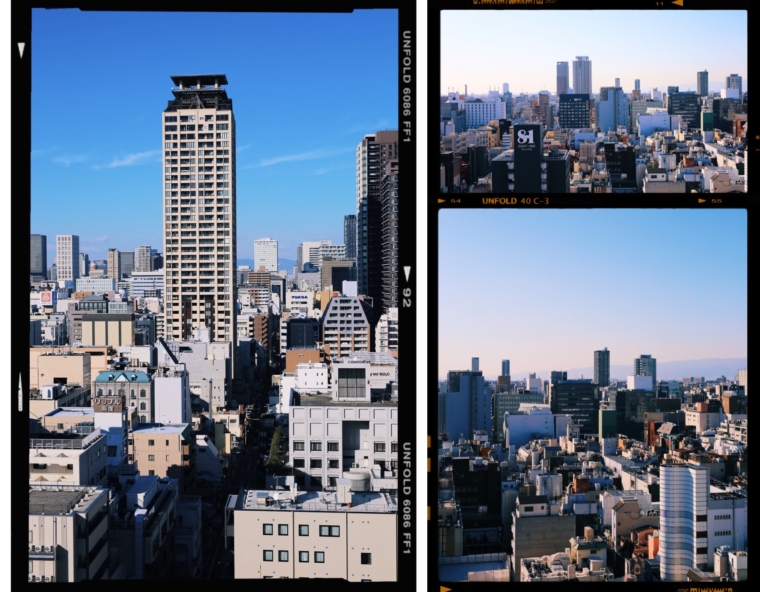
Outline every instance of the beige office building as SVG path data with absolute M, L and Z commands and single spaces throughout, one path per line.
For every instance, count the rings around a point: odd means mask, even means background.
M 90 376 L 96 375 L 101 371 L 107 370 L 109 366 L 109 358 L 117 352 L 114 348 L 104 346 L 100 347 L 82 347 L 62 349 L 58 347 L 30 347 L 30 388 L 38 388 L 42 385 L 49 384 L 48 379 L 51 377 L 66 376 L 70 382 L 79 382 L 78 377 L 81 370 L 83 379 L 87 369 Z M 86 362 L 77 358 L 85 353 L 89 354 L 89 369 Z M 47 355 L 55 355 L 56 360 L 44 360 L 41 367 L 40 360 Z M 49 374 L 54 371 L 65 371 L 67 374 Z M 80 383 L 85 387 L 89 385 L 89 381 Z M 44 377 L 40 377 L 40 373 L 45 373 Z
M 222 86 L 227 84 L 226 74 L 172 76 L 174 96 L 162 114 L 164 185 L 165 334 L 168 341 L 191 341 L 195 327 L 209 327 L 212 341 L 234 341 L 236 337 L 236 283 L 234 273 L 236 262 L 236 132 L 231 100 Z
M 398 510 L 396 497 L 381 493 L 353 493 L 344 485 L 335 493 L 283 491 L 244 491 L 242 495 L 229 496 L 225 514 L 227 545 L 235 553 L 235 579 L 306 578 L 338 578 L 354 582 L 369 581 L 397 581 L 397 526 Z
M 80 582 L 84 580 L 109 579 L 108 489 L 62 485 L 50 486 L 31 485 L 29 489 L 29 572 L 28 577 L 30 582 Z
M 196 466 L 196 453 L 195 438 L 192 428 L 192 423 L 176 425 L 150 424 L 136 424 L 128 434 L 128 462 L 136 464 L 141 475 L 163 477 L 167 476 L 178 480 L 180 493 L 192 493 L 195 488 Z
M 92 313 L 82 315 L 82 345 L 87 346 L 109 346 L 116 349 L 122 346 L 135 346 L 135 319 L 133 314 Z

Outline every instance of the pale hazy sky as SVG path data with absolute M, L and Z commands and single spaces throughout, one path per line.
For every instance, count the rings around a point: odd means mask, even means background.
M 620 77 L 623 90 L 631 92 L 635 78 L 640 78 L 642 91 L 647 92 L 654 86 L 664 91 L 668 85 L 681 86 L 680 90 L 696 90 L 696 71 L 708 70 L 710 91 L 725 87 L 725 78 L 732 73 L 743 76 L 743 88 L 747 90 L 747 12 L 741 11 L 476 11 L 441 11 L 441 93 L 445 94 L 450 86 L 464 94 L 466 83 L 469 93 L 485 93 L 491 88 L 501 91 L 503 83 L 508 82 L 513 95 L 522 92 L 535 93 L 541 90 L 556 92 L 556 62 L 568 61 L 572 88 L 572 62 L 579 56 L 588 56 L 592 62 L 592 85 L 594 94 L 603 86 L 613 86 L 615 77 Z
M 612 365 L 629 364 L 644 352 L 663 362 L 710 358 L 735 358 L 747 356 L 747 218 L 745 210 L 465 210 L 442 210 L 439 214 L 439 378 L 451 370 L 470 368 L 471 357 L 479 357 L 484 376 L 498 376 L 502 359 L 510 359 L 512 374 L 593 366 L 593 351 L 609 347 Z

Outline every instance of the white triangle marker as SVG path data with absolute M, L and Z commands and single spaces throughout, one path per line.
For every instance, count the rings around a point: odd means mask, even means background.
M 23 395 L 22 380 L 21 373 L 19 373 L 19 378 L 18 399 L 18 409 L 21 413 L 23 410 Z
M 407 281 L 409 281 L 409 277 L 411 269 L 411 267 L 409 266 L 405 266 L 404 268 L 403 266 L 404 273 Z
M 23 52 L 25 47 L 25 43 L 18 43 L 18 45 L 21 59 L 23 56 Z

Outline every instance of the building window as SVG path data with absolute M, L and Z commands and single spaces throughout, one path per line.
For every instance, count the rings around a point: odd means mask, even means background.
M 301 458 L 299 459 L 293 459 L 293 464 L 294 468 L 304 468 L 305 466 L 305 459 Z
M 310 486 L 316 488 L 321 488 L 322 486 L 322 477 L 315 476 L 311 476 L 310 479 Z
M 397 442 L 393 442 L 392 444 L 391 442 L 391 452 L 398 452 L 398 444 Z
M 140 417 L 140 422 L 142 423 L 146 423 L 146 417 L 147 416 L 143 415 L 141 416 Z
M 322 459 L 310 459 L 310 468 L 314 469 L 315 468 L 322 468 Z
M 266 535 L 273 535 L 273 524 L 263 524 L 263 534 Z
M 364 565 L 371 565 L 371 553 L 361 553 L 361 564 Z
M 336 452 L 339 451 L 339 443 L 337 442 L 328 442 L 327 445 L 327 450 L 332 452 Z
M 266 561 L 273 561 L 273 551 L 271 550 L 264 550 L 263 553 L 263 560 Z
M 309 529 L 308 525 L 299 525 L 299 536 L 308 536 L 309 534 Z
M 283 550 L 279 551 L 279 556 L 278 558 L 280 562 L 287 562 L 288 560 L 288 551 L 281 551 Z
M 314 555 L 314 562 L 317 563 L 324 563 L 325 561 L 324 552 L 315 552 Z
M 155 445 L 155 441 L 153 440 L 149 440 L 148 443 L 149 446 L 153 446 Z
M 527 512 L 531 512 L 535 509 L 534 508 L 533 506 L 525 506 L 523 509 L 523 511 Z
M 324 526 L 320 526 L 320 537 L 340 537 L 340 526 L 328 526 L 322 525 Z
M 153 476 L 155 475 L 155 471 L 154 470 L 150 470 L 148 471 L 149 475 L 149 476 Z
M 135 391 L 133 390 L 131 390 L 131 394 L 130 397 L 131 399 L 135 399 L 136 397 Z
M 696 522 L 707 522 L 707 515 L 698 515 L 696 518 Z
M 151 461 L 155 461 L 155 455 L 148 455 L 148 460 Z
M 282 524 L 278 525 L 278 535 L 288 535 L 288 525 L 286 524 Z
M 145 389 L 141 389 L 140 392 L 140 397 L 143 398 L 146 396 L 146 392 Z
M 308 563 L 309 561 L 309 552 L 307 551 L 300 551 L 299 554 L 299 562 Z
M 293 442 L 293 450 L 296 451 L 304 451 L 305 449 L 304 442 Z
M 375 442 L 374 445 L 374 452 L 385 452 L 386 446 L 384 442 Z
M 140 409 L 141 411 L 145 411 L 146 409 L 146 403 L 142 402 L 140 404 Z
M 340 467 L 340 461 L 337 459 L 329 459 L 328 462 L 328 468 L 333 469 L 339 469 Z
M 321 451 L 322 449 L 322 442 L 311 442 L 310 445 L 310 450 L 313 451 Z

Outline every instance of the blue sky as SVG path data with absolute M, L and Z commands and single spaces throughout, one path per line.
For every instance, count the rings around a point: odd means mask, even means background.
M 653 86 L 665 91 L 668 85 L 680 86 L 680 90 L 696 90 L 696 72 L 707 69 L 710 91 L 725 87 L 725 77 L 733 73 L 743 76 L 743 88 L 747 90 L 747 11 L 656 11 L 566 11 L 442 11 L 441 24 L 441 92 L 445 94 L 449 86 L 464 94 L 466 83 L 470 93 L 486 93 L 491 87 L 500 90 L 506 81 L 513 95 L 521 92 L 536 93 L 540 90 L 556 91 L 556 61 L 568 61 L 572 88 L 572 62 L 578 56 L 588 56 L 592 63 L 592 85 L 594 94 L 603 86 L 613 86 L 615 77 L 619 77 L 624 91 L 631 92 L 635 78 L 641 79 L 641 90 L 648 93 Z
M 644 352 L 663 362 L 710 358 L 738 358 L 747 356 L 747 215 L 743 210 L 442 210 L 439 214 L 440 233 L 439 264 L 439 377 L 449 370 L 470 368 L 471 357 L 480 357 L 480 367 L 486 376 L 498 375 L 501 359 L 510 359 L 512 373 L 592 366 L 594 350 L 609 348 L 612 364 L 628 364 Z
M 55 234 L 79 234 L 81 251 L 93 258 L 105 258 L 109 247 L 129 251 L 145 244 L 162 250 L 162 129 L 162 111 L 172 97 L 170 75 L 196 73 L 226 73 L 237 126 L 237 182 L 238 258 L 252 258 L 254 238 L 269 237 L 279 240 L 279 258 L 295 259 L 299 242 L 326 239 L 343 244 L 343 215 L 355 214 L 355 149 L 364 135 L 385 129 L 397 129 L 397 11 L 369 10 L 346 14 L 159 13 L 91 13 L 74 10 L 33 11 L 32 54 L 32 233 L 47 234 L 49 265 L 55 255 Z

